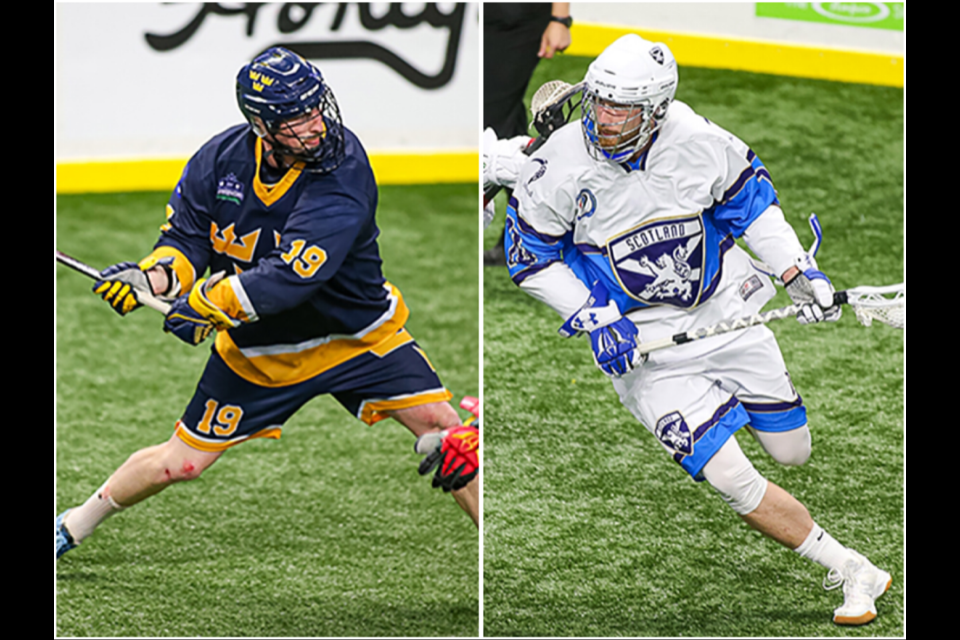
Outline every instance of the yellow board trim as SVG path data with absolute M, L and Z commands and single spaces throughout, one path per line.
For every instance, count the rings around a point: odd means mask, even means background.
M 664 42 L 670 47 L 681 66 L 716 68 L 845 82 L 870 84 L 903 88 L 905 75 L 905 55 L 677 32 L 654 31 L 614 25 L 575 22 L 572 28 L 572 43 L 565 55 L 595 57 L 615 39 L 628 33 L 637 33 L 650 40 Z M 187 158 L 130 158 L 109 160 L 85 159 L 57 162 L 57 194 L 120 192 L 127 191 L 171 191 L 178 182 Z M 456 149 L 452 150 L 383 151 L 370 154 L 370 161 L 379 185 L 402 184 L 475 183 L 479 180 L 479 159 L 477 149 Z
M 405 184 L 478 183 L 480 162 L 478 150 L 474 149 L 462 149 L 458 150 L 425 152 L 396 151 L 392 152 L 382 151 L 370 155 L 370 162 L 378 185 Z
M 172 191 L 182 174 L 188 158 L 152 159 L 147 157 L 108 160 L 85 159 L 57 162 L 56 188 L 57 194 L 98 193 L 145 191 Z M 371 153 L 369 159 L 379 185 L 459 183 L 477 184 L 479 177 L 479 152 L 475 149 L 443 151 L 432 150 Z
M 683 66 L 727 69 L 769 74 L 896 87 L 904 87 L 905 55 L 795 44 L 728 37 L 637 29 L 622 26 L 575 22 L 571 30 L 572 43 L 565 55 L 595 57 L 616 39 L 629 33 L 636 33 L 649 40 L 663 43 L 669 46 L 681 68 L 681 83 Z

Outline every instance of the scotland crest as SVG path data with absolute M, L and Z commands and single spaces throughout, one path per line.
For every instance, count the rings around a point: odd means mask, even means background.
M 676 452 L 685 455 L 691 455 L 693 452 L 693 440 L 689 428 L 681 414 L 675 411 L 666 415 L 658 420 L 655 430 L 656 437 L 665 445 Z
M 683 308 L 690 308 L 696 305 L 701 294 L 704 251 L 704 227 L 699 215 L 652 222 L 608 240 L 608 254 L 613 271 L 624 289 L 631 297 L 650 305 L 665 304 Z

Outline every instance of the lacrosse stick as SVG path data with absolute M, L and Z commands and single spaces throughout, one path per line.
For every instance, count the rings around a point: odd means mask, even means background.
M 859 322 L 865 326 L 870 326 L 874 320 L 898 329 L 905 329 L 905 283 L 880 287 L 863 286 L 836 292 L 834 296 L 834 303 L 848 305 L 853 309 Z M 785 318 L 794 318 L 804 305 L 794 304 L 789 306 L 764 312 L 727 322 L 721 322 L 712 326 L 673 335 L 669 337 L 642 343 L 635 348 L 640 355 L 667 348 Z
M 555 131 L 567 123 L 581 103 L 574 99 L 581 95 L 583 83 L 572 85 L 560 80 L 554 80 L 543 84 L 535 93 L 531 100 L 531 111 L 533 118 L 533 124 L 539 135 L 523 152 L 528 157 L 540 148 Z M 484 207 L 488 204 L 503 187 L 499 185 L 491 185 L 484 190 Z
M 55 257 L 57 261 L 95 280 L 101 280 L 100 271 L 72 257 L 55 249 Z M 169 304 L 156 298 L 152 293 L 136 287 L 137 300 L 142 304 L 166 315 L 170 309 Z

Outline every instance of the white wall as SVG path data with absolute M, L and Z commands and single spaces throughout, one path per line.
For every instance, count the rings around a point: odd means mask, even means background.
M 905 33 L 878 29 L 757 17 L 754 2 L 680 2 L 658 3 L 608 3 L 572 2 L 571 12 L 575 20 L 605 24 L 636 26 L 652 30 L 674 31 L 821 46 L 905 54 Z M 828 5 L 836 3 L 801 3 L 812 4 Z
M 478 147 L 479 100 L 479 38 L 478 5 L 441 4 L 434 14 L 425 13 L 425 3 L 404 3 L 403 12 L 411 28 L 398 28 L 399 7 L 379 2 L 369 6 L 366 27 L 361 22 L 361 8 L 355 3 L 322 3 L 309 12 L 294 4 L 271 4 L 232 15 L 215 15 L 211 9 L 242 10 L 245 4 L 55 3 L 55 60 L 56 160 L 120 157 L 187 157 L 214 133 L 243 120 L 234 98 L 234 78 L 242 65 L 269 45 L 296 43 L 341 43 L 349 56 L 360 53 L 357 41 L 379 46 L 383 55 L 435 79 L 443 71 L 449 45 L 459 32 L 459 46 L 452 50 L 453 76 L 440 88 L 423 89 L 383 62 L 363 57 L 311 60 L 319 67 L 337 96 L 346 125 L 358 133 L 368 150 Z M 197 29 L 179 45 L 163 52 L 152 46 L 146 34 L 168 36 L 185 31 L 194 20 Z

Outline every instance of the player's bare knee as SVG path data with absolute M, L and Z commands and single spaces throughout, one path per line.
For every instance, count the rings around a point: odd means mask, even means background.
M 200 475 L 201 471 L 197 469 L 190 463 L 186 461 L 179 464 L 176 463 L 167 465 L 163 465 L 157 479 L 160 484 L 167 485 L 197 479 Z
M 418 437 L 430 432 L 435 432 L 461 424 L 459 416 L 450 404 L 446 402 L 437 402 L 391 411 L 390 416 L 402 423 Z
M 176 477 L 178 481 L 187 481 L 199 478 L 203 470 L 197 463 L 188 459 L 186 459 L 181 461 L 178 469 L 177 470 Z
M 157 481 L 161 484 L 170 484 L 198 479 L 206 467 L 200 460 L 189 454 L 185 455 L 178 451 L 163 450 L 157 457 L 155 470 Z

